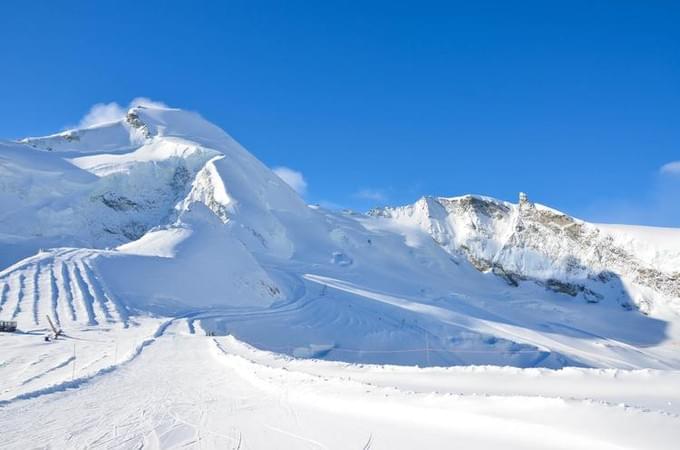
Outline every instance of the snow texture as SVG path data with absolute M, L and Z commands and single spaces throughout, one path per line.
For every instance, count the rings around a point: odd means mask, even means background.
M 453 441 L 467 448 L 672 448 L 680 437 L 678 375 L 680 368 L 680 230 L 622 225 L 591 224 L 531 201 L 522 193 L 517 204 L 481 196 L 425 197 L 410 205 L 377 209 L 361 214 L 307 206 L 290 182 L 274 173 L 220 129 L 195 113 L 154 105 L 132 107 L 121 119 L 44 137 L 0 142 L 0 320 L 17 320 L 20 333 L 0 335 L 0 427 L 4 446 L 102 447 L 327 448 L 449 448 Z M 67 333 L 63 338 L 46 344 L 47 315 Z

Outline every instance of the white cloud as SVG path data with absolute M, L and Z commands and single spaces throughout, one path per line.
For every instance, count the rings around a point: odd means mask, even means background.
M 362 199 L 380 202 L 383 202 L 387 200 L 387 197 L 383 191 L 374 189 L 364 188 L 355 193 L 354 197 Z
M 670 162 L 664 165 L 660 168 L 660 172 L 663 174 L 680 175 L 680 161 L 673 161 L 675 162 Z
M 126 111 L 118 104 L 114 102 L 110 103 L 99 103 L 92 106 L 88 112 L 79 122 L 77 128 L 85 128 L 104 123 L 111 122 L 118 120 L 124 116 Z
M 167 105 L 162 102 L 154 101 L 145 97 L 137 97 L 130 102 L 127 106 L 122 106 L 116 102 L 106 103 L 98 103 L 92 106 L 86 115 L 78 123 L 77 128 L 86 128 L 101 124 L 119 120 L 124 117 L 128 109 L 137 106 L 141 106 L 167 108 Z
M 287 167 L 277 167 L 272 170 L 277 175 L 300 195 L 305 195 L 307 188 L 307 183 L 303 176 L 301 172 L 296 171 Z

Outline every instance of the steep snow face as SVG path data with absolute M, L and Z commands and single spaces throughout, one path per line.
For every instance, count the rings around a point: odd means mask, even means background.
M 479 271 L 489 271 L 501 276 L 510 284 L 515 286 L 523 280 L 531 279 L 551 290 L 574 296 L 581 295 L 590 302 L 599 302 L 613 285 L 618 285 L 621 291 L 622 306 L 630 307 L 624 303 L 623 296 L 629 293 L 642 312 L 649 312 L 652 302 L 648 290 L 670 299 L 680 298 L 680 247 L 665 244 L 658 237 L 659 233 L 680 241 L 680 232 L 673 230 L 646 229 L 646 233 L 640 232 L 641 228 L 626 228 L 589 224 L 547 207 L 530 202 L 525 194 L 520 194 L 519 204 L 513 204 L 486 197 L 468 195 L 463 197 L 445 198 L 426 197 L 409 206 L 373 210 L 369 214 L 377 218 L 424 230 L 443 248 L 453 255 L 465 257 Z
M 77 259 L 77 267 L 92 267 L 130 307 L 136 308 L 143 304 L 164 311 L 215 305 L 267 305 L 282 297 L 280 290 L 251 255 L 258 254 L 277 259 L 289 259 L 295 248 L 279 216 L 309 217 L 310 210 L 293 190 L 225 133 L 196 114 L 179 110 L 135 107 L 120 121 L 82 130 L 74 130 L 42 138 L 28 138 L 18 143 L 0 142 L 0 247 L 0 269 L 44 248 L 57 247 L 83 247 L 93 249 L 120 247 L 120 251 L 87 251 L 84 255 L 68 253 L 66 262 L 60 252 L 46 257 L 49 262 L 12 267 L 18 278 L 7 272 L 7 281 L 43 272 L 33 267 L 62 267 Z M 57 291 L 70 292 L 82 284 L 85 299 L 95 299 L 95 285 L 87 282 L 66 285 L 66 278 L 52 278 L 49 271 L 44 274 L 57 285 L 51 289 L 57 304 Z M 27 296 L 18 286 L 14 292 L 17 306 Z M 79 315 L 79 321 L 93 322 L 94 312 Z M 34 311 L 28 322 L 39 322 L 43 316 Z M 23 316 L 21 306 L 10 311 L 11 317 Z
M 285 297 L 276 283 L 237 237 L 206 208 L 197 204 L 190 214 L 184 215 L 182 222 L 172 227 L 151 231 L 139 240 L 119 247 L 118 251 L 104 254 L 96 261 L 98 270 L 109 289 L 125 300 L 126 305 L 133 309 L 170 315 L 218 306 L 237 306 L 266 307 Z
M 258 241 L 262 250 L 289 257 L 293 250 L 277 217 L 278 211 L 306 216 L 309 209 L 290 188 L 225 133 L 196 114 L 172 109 L 150 109 L 139 107 L 131 109 L 125 120 L 83 130 L 73 130 L 44 138 L 28 138 L 19 143 L 1 143 L 0 148 L 0 196 L 3 206 L 0 216 L 0 240 L 16 249 L 0 260 L 0 268 L 16 260 L 18 256 L 28 256 L 41 248 L 59 246 L 113 247 L 141 237 L 153 227 L 171 223 L 194 202 L 204 203 L 224 221 L 236 217 L 246 233 Z
M 148 230 L 168 221 L 173 214 L 175 204 L 184 197 L 195 175 L 216 152 L 175 142 L 154 141 L 143 145 L 138 149 L 123 155 L 102 154 L 80 158 L 64 158 L 62 154 L 41 151 L 15 144 L 0 146 L 0 170 L 3 176 L 0 182 L 0 196 L 3 206 L 0 216 L 0 240 L 15 247 L 21 256 L 27 256 L 42 248 L 60 246 L 93 247 L 97 248 L 112 247 L 141 237 Z M 0 263 L 4 266 L 17 260 L 1 258 Z M 19 242 L 11 236 L 22 236 Z M 42 161 L 41 166 L 36 165 L 36 161 Z M 1 233 L 9 237 L 4 240 Z
M 436 242 L 451 253 L 456 253 L 458 249 L 467 249 L 472 253 L 485 260 L 491 260 L 503 247 L 512 234 L 514 225 L 517 219 L 517 211 L 514 205 L 486 197 L 476 196 L 467 196 L 456 198 L 445 198 L 423 197 L 414 204 L 403 207 L 376 209 L 368 213 L 373 216 L 393 219 L 403 224 L 420 228 L 429 233 Z

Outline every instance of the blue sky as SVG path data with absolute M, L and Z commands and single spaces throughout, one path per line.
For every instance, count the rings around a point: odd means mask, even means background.
M 47 2 L 8 1 L 0 5 L 0 136 L 11 138 L 50 133 L 78 123 L 94 104 L 114 102 L 125 106 L 138 95 L 199 112 L 229 132 L 267 165 L 289 167 L 305 177 L 307 201 L 363 209 L 379 204 L 405 204 L 427 194 L 449 196 L 475 192 L 515 201 L 518 191 L 526 191 L 532 199 L 590 220 L 680 226 L 680 165 L 671 164 L 680 160 L 680 10 L 677 2 L 576 1 L 560 2 L 258 2 Z

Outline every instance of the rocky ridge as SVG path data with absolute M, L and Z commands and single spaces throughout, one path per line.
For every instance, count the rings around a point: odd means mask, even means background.
M 531 202 L 525 193 L 520 193 L 518 204 L 513 204 L 486 197 L 470 195 L 450 198 L 438 197 L 423 197 L 412 205 L 374 209 L 369 212 L 370 216 L 409 223 L 426 231 L 440 246 L 453 255 L 464 258 L 480 271 L 493 273 L 501 277 L 510 285 L 515 286 L 524 281 L 533 281 L 550 290 L 573 296 L 582 296 L 586 301 L 595 303 L 601 300 L 606 289 L 613 287 L 623 290 L 622 279 L 672 298 L 680 298 L 680 271 L 668 272 L 657 268 L 617 245 L 611 235 L 594 224 L 587 223 L 550 208 Z M 621 305 L 626 308 L 636 306 L 643 312 L 648 312 L 651 306 L 643 290 L 634 300 L 636 305 L 632 305 L 621 295 Z

